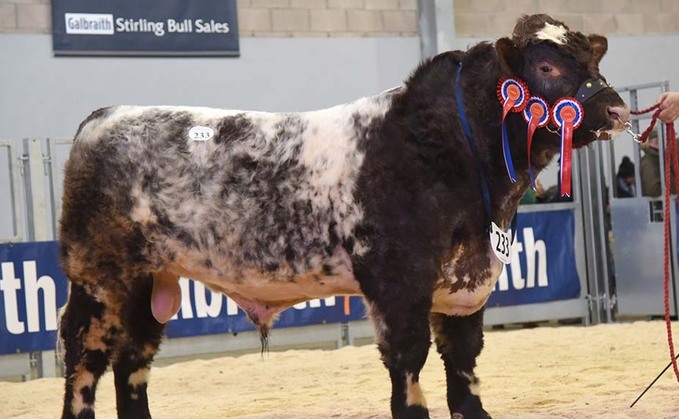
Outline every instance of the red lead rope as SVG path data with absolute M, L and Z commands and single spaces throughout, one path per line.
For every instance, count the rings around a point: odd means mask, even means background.
M 670 209 L 671 179 L 672 171 L 674 175 L 675 185 L 679 185 L 679 159 L 677 153 L 676 137 L 674 123 L 666 123 L 666 147 L 664 171 L 665 175 L 664 202 L 664 312 L 671 363 L 678 382 L 679 382 L 679 369 L 676 359 L 673 340 L 670 314 L 669 295 L 670 271 L 670 225 L 669 221 L 671 216 Z M 637 115 L 649 112 L 655 110 L 650 125 L 641 135 L 640 142 L 646 142 L 651 131 L 654 127 L 657 121 L 660 112 L 659 105 L 657 104 L 649 108 L 637 111 L 631 111 L 631 113 Z
M 670 167 L 671 162 L 672 171 L 674 172 L 675 184 L 679 184 L 679 162 L 677 154 L 677 148 L 673 122 L 667 125 L 667 152 L 665 156 L 665 180 L 664 215 L 665 219 L 664 226 L 665 243 L 664 268 L 664 299 L 665 319 L 671 360 L 675 376 L 679 383 L 679 370 L 675 356 L 670 318 L 669 293 L 670 271 L 670 229 L 669 225 L 670 215 L 671 174 Z M 657 110 L 653 117 L 657 117 Z

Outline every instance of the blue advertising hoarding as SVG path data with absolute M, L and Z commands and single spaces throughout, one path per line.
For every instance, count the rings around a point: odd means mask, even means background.
M 67 296 L 67 282 L 59 266 L 58 244 L 54 242 L 36 242 L 32 243 L 0 244 L 0 354 L 37 351 L 54 349 L 57 331 L 57 309 L 65 304 Z M 572 210 L 518 214 L 518 236 L 513 249 L 512 262 L 501 276 L 488 302 L 487 307 L 509 306 L 576 298 L 580 297 L 580 282 L 575 265 L 574 238 L 574 214 Z M 226 333 L 235 333 L 254 329 L 244 312 L 230 299 L 220 294 L 213 293 L 197 282 L 183 279 L 179 281 L 182 291 L 182 305 L 174 320 L 170 321 L 166 330 L 169 338 Z M 299 304 L 283 312 L 273 326 L 277 328 L 352 321 L 365 319 L 365 308 L 360 297 L 333 297 Z
M 55 55 L 164 56 L 239 56 L 239 43 L 236 0 L 119 0 L 115 1 L 101 0 L 52 0 L 52 20 L 53 50 Z
M 512 250 L 511 263 L 505 267 L 486 305 L 489 308 L 580 298 L 581 290 L 580 278 L 577 271 L 574 245 L 575 229 L 575 215 L 573 210 L 567 209 L 558 211 L 519 213 L 517 221 L 517 236 Z

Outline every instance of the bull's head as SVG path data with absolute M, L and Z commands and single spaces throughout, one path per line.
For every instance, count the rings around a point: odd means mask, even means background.
M 585 35 L 579 32 L 573 32 L 563 23 L 548 16 L 539 14 L 521 17 L 514 30 L 512 38 L 501 38 L 496 42 L 495 47 L 502 66 L 508 76 L 521 78 L 527 84 L 531 95 L 540 95 L 551 105 L 562 97 L 575 97 L 584 106 L 584 120 L 573 136 L 573 147 L 583 147 L 598 138 L 609 139 L 623 130 L 624 124 L 629 118 L 630 111 L 618 94 L 607 83 L 599 71 L 599 63 L 607 50 L 607 41 L 605 37 L 597 35 Z

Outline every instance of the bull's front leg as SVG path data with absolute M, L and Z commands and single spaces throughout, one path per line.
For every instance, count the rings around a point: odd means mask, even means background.
M 385 272 L 384 275 L 363 277 L 365 286 L 362 285 L 376 332 L 376 338 L 382 361 L 389 372 L 392 386 L 391 401 L 391 412 L 394 419 L 418 419 L 429 418 L 426 402 L 419 383 L 420 372 L 426 360 L 431 342 L 431 334 L 429 324 L 429 315 L 432 305 L 432 296 L 428 281 L 420 276 L 409 275 L 407 271 L 400 271 L 391 275 Z
M 450 316 L 432 312 L 431 323 L 434 332 L 437 349 L 440 354 L 445 366 L 447 382 L 447 400 L 452 419 L 481 419 L 490 418 L 489 414 L 483 409 L 479 393 L 479 381 L 474 372 L 477 357 L 483 348 L 483 308 L 470 316 Z

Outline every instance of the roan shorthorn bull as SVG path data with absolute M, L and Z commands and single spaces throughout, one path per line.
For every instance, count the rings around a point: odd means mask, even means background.
M 63 268 L 70 282 L 70 296 L 59 320 L 66 379 L 63 418 L 94 418 L 95 386 L 110 364 L 113 368 L 119 418 L 148 418 L 147 376 L 162 339 L 164 325 L 180 307 L 179 276 L 191 277 L 234 299 L 265 336 L 277 314 L 300 301 L 343 294 L 363 295 L 375 326 L 377 344 L 392 384 L 391 411 L 394 418 L 424 418 L 429 416 L 418 378 L 433 339 L 446 367 L 448 403 L 452 418 L 489 418 L 481 403 L 474 367 L 483 345 L 482 309 L 502 269 L 501 257 L 507 252 L 507 230 L 532 177 L 562 149 L 566 164 L 571 149 L 620 132 L 630 110 L 599 73 L 598 65 L 608 46 L 605 37 L 577 33 L 545 14 L 521 17 L 511 37 L 441 54 L 420 64 L 402 87 L 336 107 L 306 113 L 267 113 L 184 107 L 114 107 L 97 110 L 80 125 L 66 166 L 60 236 Z M 546 107 L 525 102 L 539 96 Z M 535 132 L 527 135 L 530 118 Z

